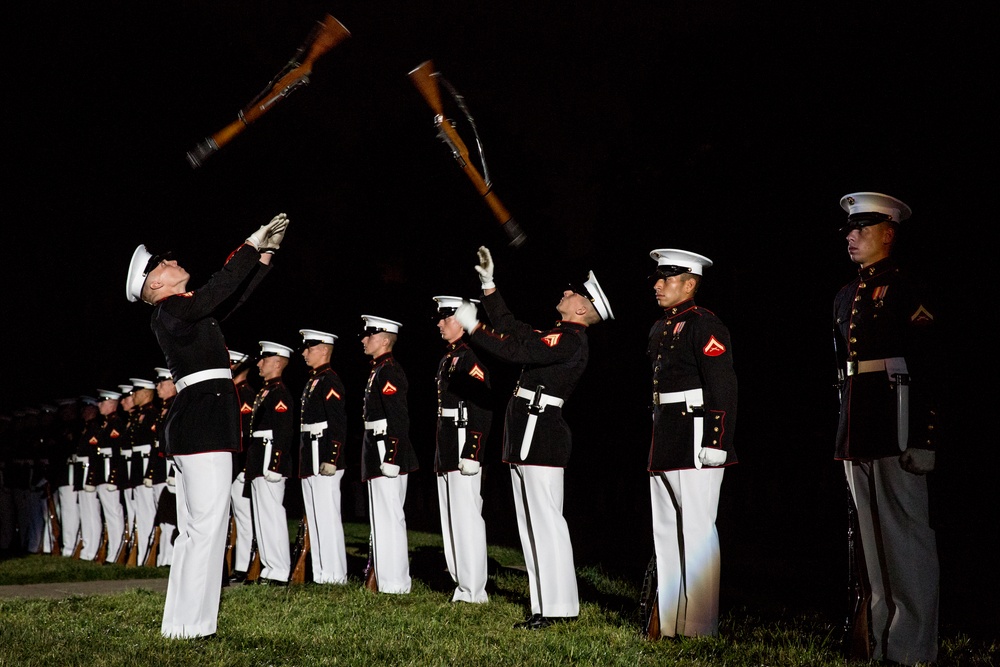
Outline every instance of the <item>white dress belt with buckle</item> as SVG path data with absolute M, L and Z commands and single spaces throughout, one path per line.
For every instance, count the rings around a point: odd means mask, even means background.
M 562 407 L 564 403 L 564 399 L 542 393 L 539 398 L 539 406 L 544 408 L 549 406 Z M 520 387 L 518 387 L 515 393 L 517 397 L 528 400 L 530 402 L 534 400 L 535 395 L 535 391 Z
M 375 432 L 375 435 L 383 435 L 387 430 L 387 418 L 374 421 L 365 421 L 364 426 L 365 430 L 371 430 Z
M 133 451 L 143 455 L 148 455 L 151 451 L 151 445 L 137 445 L 133 447 Z
M 459 412 L 458 408 L 439 408 L 439 416 L 445 418 L 449 418 L 455 420 L 459 419 Z
M 896 372 L 907 373 L 905 358 L 901 357 L 893 357 L 889 358 L 851 362 L 847 362 L 847 375 L 851 376 L 865 373 L 883 371 L 890 369 Z
M 657 405 L 679 403 L 691 403 L 692 400 L 700 404 L 702 400 L 703 393 L 701 388 L 675 392 L 657 393 L 653 393 L 653 404 Z
M 179 379 L 174 385 L 179 393 L 186 387 L 208 380 L 215 379 L 232 379 L 232 374 L 230 369 L 217 368 L 199 371 L 185 376 Z

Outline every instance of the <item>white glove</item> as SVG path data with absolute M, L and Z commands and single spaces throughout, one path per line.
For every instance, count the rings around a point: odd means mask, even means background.
M 241 472 L 236 476 L 236 482 L 237 480 L 240 485 L 245 484 L 245 472 Z
M 922 475 L 930 472 L 934 470 L 936 461 L 936 451 L 911 447 L 905 450 L 900 456 L 899 463 L 904 470 L 913 474 Z
M 400 471 L 400 466 L 396 465 L 397 464 L 385 463 L 384 462 L 380 464 L 380 470 L 385 477 L 390 478 L 395 478 L 399 475 Z
M 337 466 L 334 464 L 326 462 L 322 462 L 320 465 L 319 474 L 323 476 L 332 476 L 336 474 L 337 470 Z
M 117 485 L 113 484 L 107 484 L 107 490 L 110 492 L 114 492 L 118 490 L 118 489 Z
M 266 470 L 263 475 L 267 482 L 276 483 L 284 479 L 281 474 L 270 470 Z
M 92 485 L 86 485 L 86 483 L 83 487 L 83 491 L 92 493 L 96 492 L 96 486 Z
M 169 487 L 173 487 L 176 485 L 176 481 L 175 477 L 171 476 L 168 476 L 166 482 L 168 486 Z
M 727 459 L 727 451 L 720 449 L 715 449 L 706 447 L 702 447 L 698 456 L 699 460 L 703 465 L 710 466 L 717 466 L 725 464 Z
M 279 213 L 268 223 L 260 227 L 259 229 L 246 239 L 246 243 L 254 247 L 259 250 L 263 248 L 270 237 L 274 234 L 280 231 L 283 235 L 284 230 L 288 223 L 287 216 L 283 213 Z
M 475 305 L 470 302 L 463 300 L 462 304 L 457 308 L 454 317 L 465 330 L 471 334 L 480 323 L 477 317 L 477 309 Z
M 480 246 L 478 250 L 479 262 L 475 269 L 479 275 L 483 290 L 496 287 L 493 279 L 494 271 L 494 265 L 490 251 L 484 246 Z
M 475 460 L 462 458 L 459 462 L 458 467 L 462 475 L 469 476 L 473 476 L 479 473 L 481 466 L 480 462 Z
M 143 483 L 144 486 L 148 488 L 152 488 L 153 486 L 153 480 L 149 478 L 144 478 Z
M 272 253 L 278 250 L 282 241 L 290 221 L 285 217 L 283 224 L 276 225 L 259 250 L 263 253 Z M 286 214 L 278 214 L 283 217 Z

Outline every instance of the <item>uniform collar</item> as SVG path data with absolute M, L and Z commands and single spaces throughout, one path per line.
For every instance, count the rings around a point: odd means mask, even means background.
M 580 331 L 584 331 L 587 329 L 587 325 L 583 323 L 574 322 L 565 320 L 558 320 L 555 325 L 556 328 L 560 328 L 570 330 Z
M 664 315 L 667 317 L 672 317 L 684 313 L 697 307 L 693 298 L 692 298 L 668 308 L 664 308 Z
M 896 264 L 892 257 L 886 257 L 864 268 L 859 267 L 859 277 L 863 279 L 869 279 L 874 276 L 883 274 L 896 268 Z
M 328 363 L 315 368 L 310 369 L 309 378 L 311 379 L 331 368 L 329 363 Z
M 281 375 L 276 377 L 269 380 L 265 381 L 264 386 L 269 388 L 275 385 L 282 383 L 282 379 Z
M 380 364 L 392 359 L 392 352 L 388 352 L 372 359 L 370 363 L 373 366 Z

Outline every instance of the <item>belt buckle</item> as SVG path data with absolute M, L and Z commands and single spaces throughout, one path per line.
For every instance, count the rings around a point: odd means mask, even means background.
M 847 376 L 853 376 L 858 374 L 858 361 L 847 361 L 846 366 Z
M 660 403 L 660 396 L 658 392 L 653 392 L 652 404 L 657 407 Z

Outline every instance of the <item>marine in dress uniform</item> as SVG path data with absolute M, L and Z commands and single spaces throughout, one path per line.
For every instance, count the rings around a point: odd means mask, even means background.
M 463 338 L 464 330 L 453 314 L 462 303 L 462 298 L 451 296 L 434 296 L 438 313 L 437 327 L 446 343 L 446 351 L 439 363 L 436 376 L 437 398 L 437 416 L 435 466 L 445 556 L 448 570 L 456 586 L 452 601 L 475 603 L 488 602 L 486 585 L 488 580 L 486 529 L 482 514 L 483 501 L 481 491 L 483 474 L 481 468 L 492 420 L 489 370 Z
M 131 539 L 134 535 L 135 521 L 135 506 L 131 472 L 132 466 L 132 447 L 133 437 L 132 432 L 135 427 L 135 418 L 137 413 L 134 396 L 135 387 L 131 383 L 118 385 L 122 397 L 119 402 L 119 413 L 125 428 L 124 437 L 120 439 L 120 455 L 116 463 L 119 471 L 117 476 L 120 495 L 122 501 L 125 521 L 123 540 L 120 548 L 127 553 L 130 548 Z M 117 559 L 121 554 L 109 554 L 109 559 Z
M 842 373 L 840 421 L 837 434 L 835 458 L 844 461 L 847 480 L 856 506 L 862 544 L 872 593 L 870 620 L 875 644 L 873 657 L 907 665 L 937 660 L 939 572 L 935 532 L 929 524 L 927 473 L 933 470 L 939 433 L 934 393 L 938 370 L 934 361 L 935 312 L 927 302 L 925 290 L 890 257 L 899 224 L 910 216 L 910 207 L 894 197 L 870 191 L 845 195 L 840 201 L 849 218 L 843 229 L 852 261 L 859 265 L 857 278 L 842 288 L 834 299 L 834 331 Z
M 154 524 L 154 535 L 157 525 L 161 531 L 157 553 L 154 555 L 156 567 L 170 566 L 172 562 L 173 546 L 177 532 L 176 482 L 173 472 L 173 460 L 167 458 L 162 437 L 165 421 L 177 392 L 170 370 L 165 367 L 156 367 L 156 392 L 160 403 L 152 429 L 154 437 L 150 458 L 143 484 L 153 490 L 152 495 L 155 503 Z M 151 548 L 153 544 L 148 544 L 147 549 Z
M 52 459 L 53 469 L 56 475 L 53 484 L 58 497 L 62 549 L 61 554 L 67 557 L 71 556 L 79 539 L 80 527 L 80 513 L 77 498 L 79 492 L 76 488 L 77 477 L 82 466 L 78 468 L 76 452 L 77 442 L 82 426 L 78 399 L 58 399 L 58 424 L 56 432 L 56 452 Z
M 225 341 L 217 318 L 224 318 L 243 303 L 269 271 L 272 254 L 280 245 L 289 221 L 282 213 L 250 235 L 203 287 L 189 292 L 187 286 L 190 276 L 175 260 L 154 256 L 141 245 L 134 252 L 127 276 L 126 295 L 131 302 L 140 299 L 155 306 L 150 324 L 173 375 L 178 393 L 164 423 L 165 453 L 173 458 L 176 483 L 179 534 L 176 540 L 160 634 L 170 638 L 195 638 L 216 633 L 232 476 L 232 454 L 241 448 L 238 398 L 232 384 Z
M 250 422 L 250 442 L 247 453 L 245 476 L 245 496 L 249 491 L 253 510 L 253 522 L 261 564 L 260 583 L 287 584 L 290 573 L 290 551 L 286 512 L 283 503 L 287 478 L 292 475 L 292 460 L 295 438 L 294 401 L 281 376 L 292 354 L 292 348 L 270 341 L 260 341 L 261 357 L 257 364 L 264 383 L 255 397 Z
M 232 575 L 229 580 L 234 583 L 245 581 L 250 560 L 253 537 L 253 523 L 250 497 L 244 496 L 246 459 L 246 450 L 250 442 L 250 426 L 254 402 L 257 393 L 248 380 L 251 359 L 247 354 L 233 350 L 229 350 L 230 365 L 233 373 L 233 382 L 239 398 L 240 408 L 242 440 L 245 445 L 242 451 L 234 454 L 233 461 L 234 477 L 230 493 L 233 517 L 235 521 L 237 533 Z
M 487 247 L 479 248 L 480 264 L 476 266 L 483 288 L 482 303 L 493 327 L 479 323 L 473 303 L 463 303 L 454 314 L 468 333 L 471 344 L 503 360 L 524 365 L 514 393 L 506 406 L 503 461 L 510 465 L 518 527 L 529 578 L 531 613 L 518 627 L 538 630 L 558 621 L 574 619 L 579 615 L 579 597 L 569 530 L 563 514 L 564 474 L 571 454 L 571 433 L 561 411 L 587 366 L 589 349 L 586 333 L 588 326 L 613 318 L 610 304 L 592 271 L 584 283 L 567 288 L 556 307 L 561 319 L 551 329 L 539 331 L 513 317 L 495 286 L 493 260 Z
M 118 407 L 123 394 L 109 390 L 98 390 L 100 401 L 98 407 L 100 413 L 103 418 L 97 432 L 96 453 L 91 456 L 89 484 L 95 487 L 103 516 L 104 528 L 107 532 L 107 549 L 106 562 L 113 562 L 122 546 L 125 529 L 125 515 L 119 485 L 125 482 L 122 473 L 124 461 L 121 454 L 121 444 L 126 438 L 126 424 Z
M 137 564 L 141 566 L 145 563 L 150 540 L 153 535 L 156 504 L 152 485 L 147 486 L 144 482 L 148 470 L 155 437 L 155 429 L 159 408 L 155 401 L 156 384 L 152 381 L 142 378 L 129 378 L 133 385 L 134 414 L 130 424 L 129 432 L 132 453 L 129 463 L 129 479 L 135 513 L 134 534 Z
M 98 408 L 99 399 L 91 397 L 83 397 L 81 412 L 83 423 L 82 429 L 77 441 L 76 460 L 74 467 L 74 487 L 77 492 L 77 501 L 80 514 L 80 536 L 81 548 L 79 556 L 81 560 L 93 561 L 96 557 L 102 537 L 102 521 L 100 503 L 90 472 L 91 466 L 104 465 L 97 458 L 98 436 L 103 420 Z
M 708 258 L 685 250 L 659 249 L 649 253 L 656 262 L 654 295 L 664 314 L 651 328 L 647 352 L 652 366 L 653 429 L 648 464 L 658 588 L 657 597 L 661 636 L 710 636 L 718 634 L 719 594 L 721 559 L 716 519 L 724 468 L 737 462 L 733 441 L 737 406 L 737 385 L 729 331 L 714 313 L 696 304 L 694 299 L 705 268 L 713 265 Z
M 347 582 L 347 560 L 341 508 L 341 486 L 344 475 L 343 450 L 346 439 L 345 389 L 339 376 L 329 365 L 337 335 L 313 329 L 302 329 L 302 356 L 310 371 L 301 396 L 299 446 L 299 473 L 310 539 L 310 555 L 314 583 L 342 584 Z
M 404 504 L 407 490 L 408 474 L 419 468 L 417 457 L 410 441 L 407 398 L 408 384 L 406 374 L 394 356 L 392 350 L 402 324 L 396 321 L 370 315 L 361 315 L 364 325 L 362 341 L 365 354 L 372 357 L 370 373 L 366 385 L 363 410 L 364 428 L 362 451 L 362 480 L 368 485 L 371 534 L 371 564 L 374 568 L 379 593 L 408 594 L 411 589 Z

